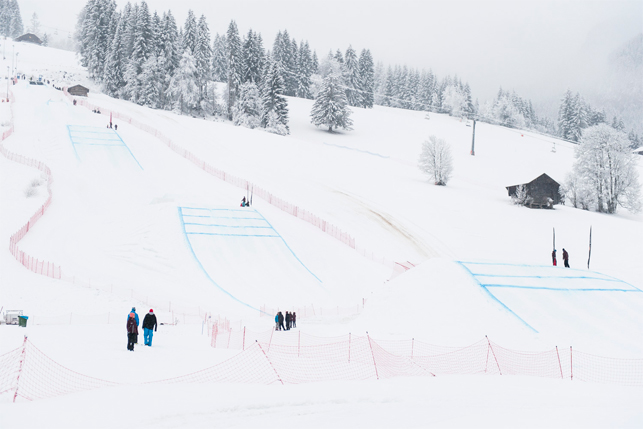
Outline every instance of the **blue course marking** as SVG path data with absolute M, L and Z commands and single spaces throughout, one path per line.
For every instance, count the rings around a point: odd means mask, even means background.
M 460 265 L 461 265 L 472 278 L 491 298 L 499 304 L 511 314 L 515 317 L 527 327 L 535 333 L 538 333 L 538 331 L 530 325 L 496 297 L 486 287 L 480 283 L 473 273 L 462 262 L 456 261 Z
M 346 146 L 327 143 L 324 142 L 323 144 L 329 146 L 355 151 L 386 159 L 390 158 L 389 156 L 380 154 L 377 153 L 364 150 L 353 148 Z
M 206 226 L 222 227 L 231 228 L 261 228 L 272 229 L 272 227 L 270 226 L 250 226 L 230 225 L 210 224 L 189 223 L 185 223 L 185 225 Z
M 76 136 L 71 136 L 76 140 L 80 140 L 99 141 L 112 141 L 117 142 L 121 141 L 119 139 L 107 138 L 96 138 L 92 137 Z M 78 143 L 78 142 L 79 141 L 75 142 Z
M 205 208 L 187 207 L 183 207 L 184 209 L 197 210 L 201 210 L 210 212 L 213 211 L 226 211 L 243 212 L 247 212 L 251 209 L 239 209 L 219 208 Z
M 69 125 L 67 126 L 69 138 L 71 143 L 72 143 L 72 147 L 74 151 L 76 157 L 79 162 L 80 160 L 80 158 L 76 149 L 73 138 L 72 139 L 70 127 Z
M 96 146 L 105 146 L 118 147 L 122 147 L 122 145 L 120 144 L 116 144 L 98 143 L 79 143 L 77 142 L 73 144 L 75 145 L 79 145 Z
M 213 233 L 191 232 L 186 232 L 186 234 L 191 235 L 202 235 L 221 236 L 225 236 L 246 237 L 267 237 L 278 238 L 276 237 L 282 238 L 278 235 L 263 235 L 241 234 L 235 234 Z
M 95 129 L 97 127 L 73 125 L 67 125 L 68 134 L 78 161 L 80 159 L 75 146 L 81 144 L 91 146 L 91 145 L 100 146 L 124 146 L 130 154 L 141 170 L 144 170 L 130 149 L 117 132 L 112 130 L 111 132 L 101 131 L 84 131 L 76 130 L 76 128 L 91 128 Z M 76 136 L 72 136 L 72 132 L 86 134 L 91 133 L 107 135 L 115 135 L 118 139 L 102 139 L 89 137 L 85 138 L 86 140 L 109 141 L 120 142 L 120 144 L 105 144 L 91 143 L 74 141 L 80 137 Z
M 211 283 L 234 300 L 243 305 L 254 310 L 262 313 L 268 315 L 268 313 L 254 307 L 249 304 L 242 301 L 223 288 L 216 282 L 213 280 L 205 269 L 195 253 L 193 248 L 188 237 L 188 235 L 185 229 L 185 225 L 183 221 L 182 208 L 178 206 L 179 217 L 182 227 L 183 233 L 191 253 L 202 271 Z
M 259 217 L 218 217 L 221 219 L 233 219 L 252 220 L 264 220 L 263 218 Z M 188 217 L 207 218 L 212 218 L 212 216 L 192 215 L 184 214 L 184 217 Z
M 525 289 L 544 290 L 572 292 L 577 291 L 597 291 L 620 292 L 631 292 L 638 293 L 643 292 L 639 290 L 627 289 L 616 289 L 594 288 L 553 288 L 547 287 L 525 286 L 508 285 L 488 284 L 480 284 L 484 287 L 489 288 L 487 287 L 506 288 Z
M 287 243 L 279 233 L 273 227 L 273 229 L 278 236 L 281 239 L 288 249 L 301 265 L 314 277 L 321 283 L 322 283 L 321 279 L 318 278 L 297 256 L 292 250 Z M 272 225 L 264 218 L 262 214 L 253 209 L 257 214 L 263 218 L 266 223 L 272 228 Z

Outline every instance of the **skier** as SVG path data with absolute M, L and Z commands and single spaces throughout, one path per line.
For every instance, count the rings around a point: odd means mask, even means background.
M 293 312 L 291 318 L 292 327 L 295 328 L 296 328 L 296 312 Z
M 138 329 L 139 323 L 139 318 L 137 313 L 135 307 L 132 307 L 130 314 L 133 313 L 135 317 L 136 326 Z M 137 330 L 135 338 L 135 342 L 137 343 L 137 338 L 138 330 Z
M 144 318 L 142 327 L 144 331 L 144 344 L 151 347 L 153 335 L 152 328 L 155 332 L 157 329 L 157 320 L 155 314 L 153 313 L 153 309 L 150 309 L 148 314 Z
M 137 340 L 138 329 L 138 325 L 135 318 L 135 313 L 131 312 L 129 315 L 127 323 L 127 328 L 128 340 L 127 349 L 134 352 L 134 345 Z
M 285 318 L 286 320 L 286 330 L 290 330 L 291 324 L 291 315 L 287 310 Z
M 564 267 L 570 268 L 569 263 L 568 261 L 569 257 L 569 256 L 568 252 L 563 248 L 563 253 Z
M 241 202 L 240 206 L 243 207 L 248 207 L 249 205 L 250 204 L 246 201 L 246 197 L 244 196 L 241 201 Z
M 555 248 L 552 252 L 552 258 L 553 266 L 557 266 L 556 252 Z
M 279 311 L 278 316 L 279 330 L 285 330 L 284 325 L 284 317 L 282 313 L 280 312 Z

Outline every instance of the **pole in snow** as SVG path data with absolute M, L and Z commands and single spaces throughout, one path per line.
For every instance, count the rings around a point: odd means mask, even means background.
M 473 122 L 473 126 L 472 141 L 471 149 L 470 153 L 473 157 L 475 154 L 474 146 L 475 144 L 475 129 L 476 121 L 474 118 Z
M 588 270 L 590 268 L 591 250 L 592 232 L 592 226 L 590 226 L 589 239 L 589 246 L 588 261 L 587 266 Z

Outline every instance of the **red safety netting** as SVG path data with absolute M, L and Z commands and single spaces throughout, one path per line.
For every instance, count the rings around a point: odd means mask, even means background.
M 252 341 L 237 355 L 217 365 L 182 376 L 157 381 L 145 384 L 163 384 L 219 382 L 268 384 L 293 384 L 323 381 L 382 379 L 404 376 L 435 376 L 459 374 L 514 375 L 531 376 L 635 386 L 643 386 L 643 359 L 621 359 L 596 356 L 568 349 L 564 355 L 556 349 L 540 352 L 528 352 L 506 349 L 485 338 L 467 347 L 451 347 L 435 346 L 410 340 L 404 345 L 399 341 L 377 341 L 368 336 L 347 335 L 333 338 L 326 338 L 290 333 L 285 341 L 277 340 L 283 332 L 277 332 L 270 341 Z M 0 356 L 0 392 L 30 400 L 45 398 L 120 384 L 77 373 L 53 361 L 25 338 L 23 346 Z
M 47 185 L 48 197 L 44 204 L 33 214 L 27 223 L 10 237 L 9 250 L 16 260 L 32 272 L 54 278 L 60 279 L 62 275 L 61 267 L 49 261 L 43 261 L 29 255 L 20 249 L 18 244 L 35 224 L 45 213 L 52 201 L 52 193 L 51 186 L 53 182 L 53 177 L 50 168 L 40 161 L 17 154 L 10 151 L 4 147 L 3 141 L 14 133 L 13 119 L 13 106 L 14 98 L 12 93 L 10 98 L 11 112 L 11 125 L 7 130 L 2 133 L 0 144 L 0 153 L 11 161 L 36 168 L 45 174 L 47 181 Z
M 157 129 L 120 112 L 112 111 L 91 103 L 85 98 L 72 96 L 67 92 L 67 88 L 63 88 L 64 93 L 70 100 L 74 100 L 76 104 L 109 116 L 114 119 L 118 119 L 152 135 L 168 146 L 171 150 L 185 158 L 204 171 L 228 183 L 245 190 L 252 189 L 255 195 L 291 215 L 311 224 L 355 250 L 363 256 L 391 268 L 396 272 L 404 272 L 414 265 L 408 262 L 397 263 L 357 245 L 354 238 L 345 231 L 310 212 L 286 201 L 274 195 L 268 191 L 246 180 L 230 174 L 207 163 L 194 154 L 180 146 L 164 135 Z

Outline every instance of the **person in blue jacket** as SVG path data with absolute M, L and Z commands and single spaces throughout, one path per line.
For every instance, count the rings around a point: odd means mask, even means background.
M 136 311 L 135 307 L 132 307 L 131 312 L 129 312 L 134 314 L 137 329 L 139 325 L 139 317 Z M 134 342 L 137 343 L 138 332 L 137 331 L 134 338 Z M 128 317 L 129 319 L 129 315 L 128 313 Z
M 276 314 L 275 316 L 275 320 L 276 326 L 275 330 L 279 330 L 279 314 Z

